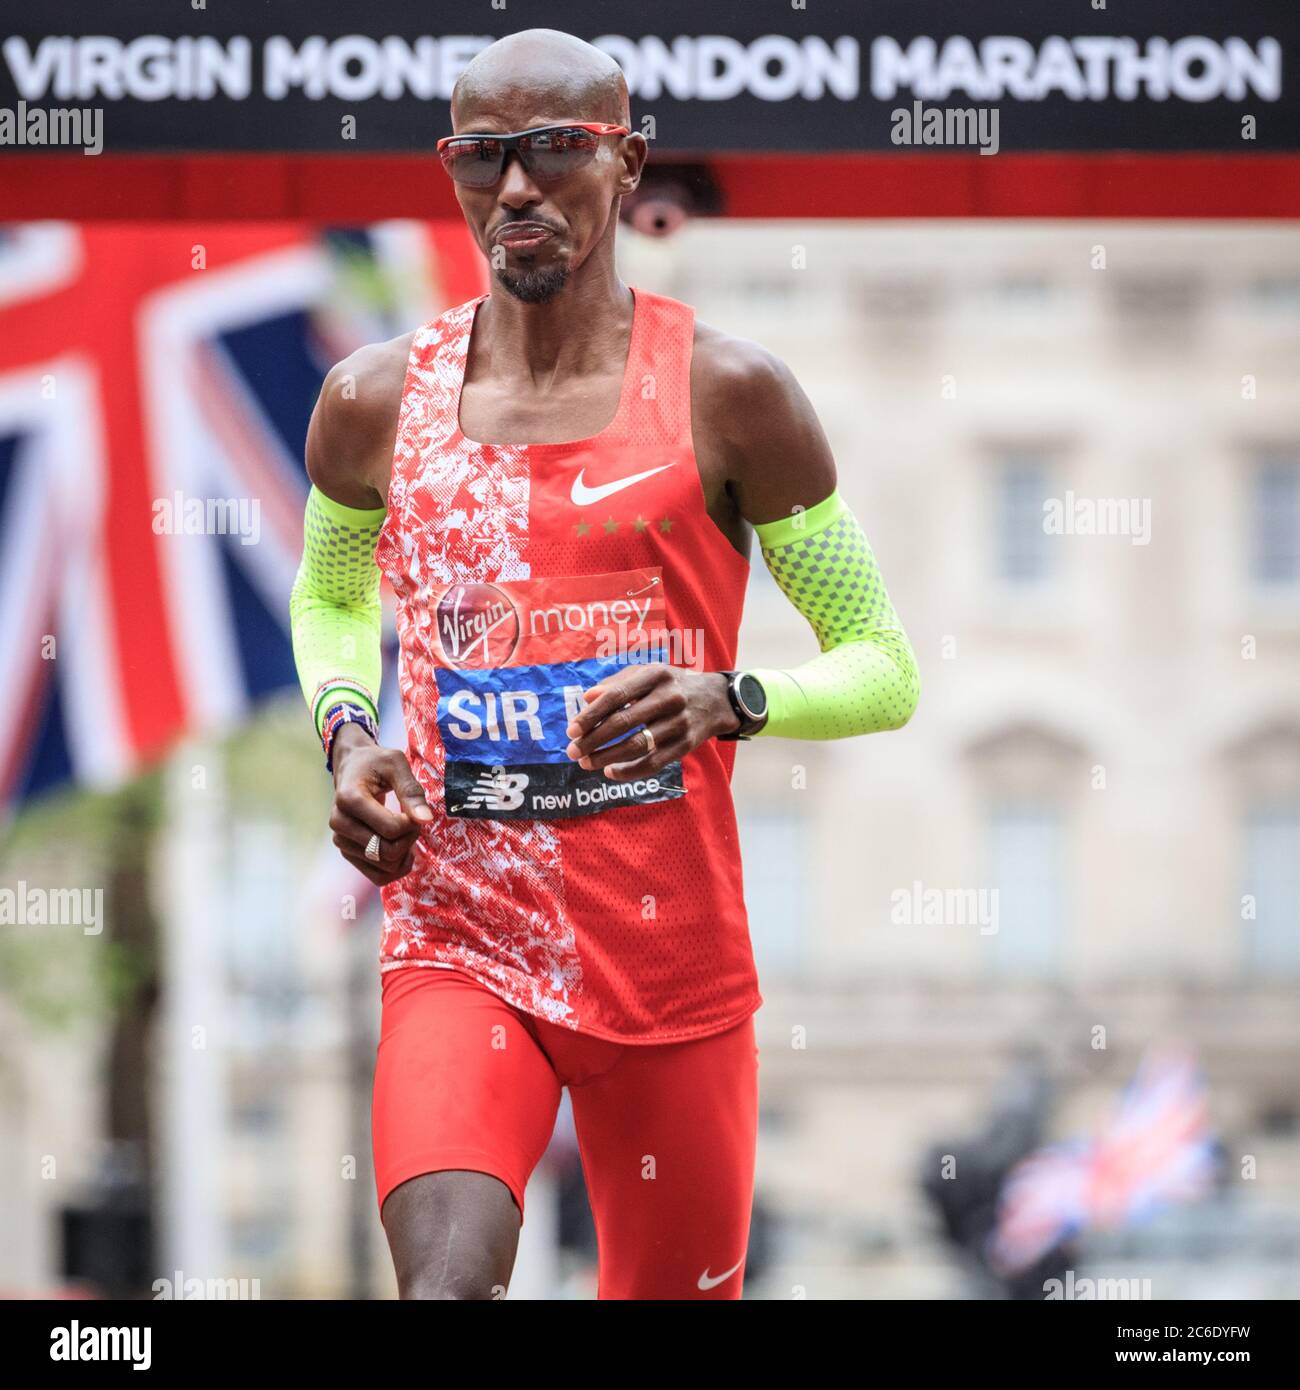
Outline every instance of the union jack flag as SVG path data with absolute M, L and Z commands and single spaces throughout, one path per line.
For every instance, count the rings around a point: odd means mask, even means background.
M 400 222 L 344 233 L 285 223 L 20 224 L 0 231 L 0 669 L 5 671 L 8 717 L 0 723 L 0 810 L 65 782 L 110 785 L 161 754 L 181 735 L 229 728 L 261 695 L 295 683 L 286 602 L 301 551 L 301 521 L 308 483 L 301 458 L 306 426 L 325 369 L 362 342 L 395 334 L 483 291 L 483 264 L 461 224 Z M 221 520 L 256 518 L 255 528 L 226 525 Z
M 1048 1146 L 1023 1159 L 1006 1177 L 999 1198 L 998 1221 L 989 1246 L 990 1264 L 1003 1274 L 1027 1269 L 1057 1245 L 1089 1229 L 1111 1229 L 1137 1224 L 1170 1204 L 1197 1200 L 1209 1192 L 1216 1169 L 1205 1079 L 1191 1054 L 1179 1047 L 1151 1050 L 1097 1135 Z

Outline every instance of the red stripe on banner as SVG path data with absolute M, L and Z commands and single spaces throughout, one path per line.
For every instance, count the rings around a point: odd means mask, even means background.
M 137 321 L 141 297 L 188 272 L 188 254 L 183 261 L 174 228 L 162 236 L 147 229 L 89 225 L 81 230 L 86 257 L 78 308 L 95 362 L 101 410 L 106 428 L 105 450 L 110 481 L 105 510 L 106 569 L 110 592 L 111 648 L 118 662 L 126 726 L 134 755 L 146 759 L 160 752 L 183 729 L 186 718 L 162 601 L 156 539 L 151 527 L 153 494 L 144 421 L 144 388 L 141 381 Z
M 904 155 L 872 154 L 798 159 L 736 156 L 710 163 L 721 191 L 723 211 L 735 217 L 971 217 L 1300 218 L 1300 155 L 1140 155 L 1132 154 Z
M 432 153 L 425 155 L 100 155 L 6 155 L 0 161 L 0 216 L 6 220 L 50 218 L 117 220 L 197 220 L 273 219 L 358 224 L 385 217 L 460 217 L 459 208 L 449 179 Z
M 1029 217 L 1300 218 L 1300 154 L 1138 154 L 1134 153 L 948 154 L 709 155 L 660 153 L 661 158 L 706 164 L 723 192 L 723 214 L 739 217 Z M 454 190 L 431 153 L 414 155 L 27 155 L 7 154 L 0 162 L 0 215 L 11 221 L 45 218 L 102 219 L 296 218 L 357 224 L 385 217 L 460 218 Z

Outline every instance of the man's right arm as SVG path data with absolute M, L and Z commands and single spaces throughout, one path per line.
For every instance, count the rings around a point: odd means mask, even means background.
M 323 737 L 330 712 L 345 707 L 360 711 L 377 722 L 381 653 L 380 575 L 372 555 L 385 517 L 385 496 L 402 388 L 391 343 L 362 349 L 334 367 L 327 376 L 308 427 L 306 466 L 312 485 L 305 513 L 303 559 L 291 594 L 291 630 L 300 682 L 318 735 Z
M 379 748 L 370 736 L 377 733 L 381 653 L 380 575 L 373 554 L 382 524 L 410 336 L 363 349 L 337 365 L 327 376 L 309 426 L 306 454 L 307 470 L 312 483 L 305 514 L 303 558 L 289 603 L 296 666 L 316 731 L 328 753 L 337 789 L 331 824 L 343 855 L 376 882 L 387 882 L 407 871 L 416 830 L 412 820 L 427 820 L 429 814 L 418 785 L 400 751 Z M 380 867 L 364 859 L 364 846 L 373 833 L 381 837 L 384 861 Z M 397 792 L 405 813 L 390 812 L 383 805 L 387 789 Z

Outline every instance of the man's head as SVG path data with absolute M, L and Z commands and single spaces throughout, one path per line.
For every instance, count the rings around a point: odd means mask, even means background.
M 636 188 L 647 150 L 643 136 L 598 135 L 595 157 L 561 179 L 533 177 L 516 151 L 507 153 L 497 182 L 482 188 L 456 184 L 456 193 L 467 221 L 504 289 L 527 303 L 544 302 L 560 292 L 573 272 L 608 240 L 611 255 L 619 199 Z M 451 109 L 454 134 L 509 134 L 572 123 L 629 125 L 628 93 L 622 71 L 614 60 L 588 43 L 556 30 L 531 29 L 503 38 L 479 53 L 465 69 L 453 90 Z

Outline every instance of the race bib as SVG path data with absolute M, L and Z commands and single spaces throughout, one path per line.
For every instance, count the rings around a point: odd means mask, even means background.
M 430 594 L 438 668 L 438 726 L 445 750 L 444 806 L 450 816 L 498 819 L 560 819 L 594 814 L 620 806 L 649 804 L 685 796 L 681 762 L 674 762 L 648 777 L 626 781 L 607 778 L 601 769 L 587 771 L 566 756 L 568 723 L 585 704 L 582 693 L 628 665 L 666 660 L 668 652 L 662 572 L 658 567 L 600 575 L 444 586 Z

